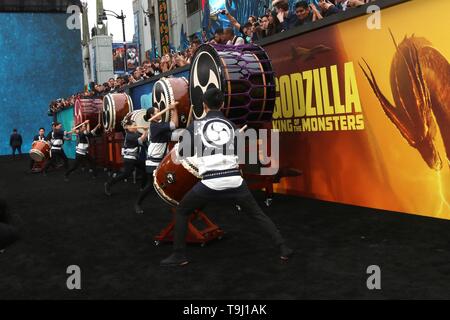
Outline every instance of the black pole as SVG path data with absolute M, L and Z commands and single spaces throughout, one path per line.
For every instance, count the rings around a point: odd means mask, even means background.
M 122 21 L 123 38 L 124 46 L 124 52 L 125 50 L 124 59 L 124 74 L 128 73 L 127 72 L 127 49 L 126 42 L 125 25 L 125 17 L 123 13 L 123 10 L 121 10 L 121 14 L 120 18 Z
M 123 14 L 123 9 L 121 12 L 121 17 L 120 17 L 122 21 L 123 37 L 124 44 L 126 42 L 125 27 L 125 22 L 124 24 L 125 18 Z

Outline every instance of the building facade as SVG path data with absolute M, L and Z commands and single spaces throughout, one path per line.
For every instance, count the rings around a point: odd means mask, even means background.
M 183 39 L 182 33 L 189 37 L 201 31 L 202 11 L 202 0 L 133 0 L 133 7 L 135 23 L 135 32 L 140 48 L 141 61 L 161 55 L 165 46 L 167 46 L 167 39 L 171 49 L 178 50 Z M 163 25 L 161 29 L 160 19 L 167 20 Z M 163 15 L 167 9 L 167 16 Z M 164 31 L 169 31 L 166 36 Z

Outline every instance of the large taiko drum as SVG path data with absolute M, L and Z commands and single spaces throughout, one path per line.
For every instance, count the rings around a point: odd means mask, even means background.
M 152 105 L 161 111 L 165 109 L 170 105 L 175 102 L 179 103 L 177 107 L 179 118 L 179 128 L 185 128 L 189 120 L 190 107 L 189 90 L 188 80 L 184 77 L 178 78 L 172 77 L 170 78 L 162 78 L 156 82 L 153 88 L 152 99 Z M 163 116 L 163 121 L 169 122 L 171 114 L 170 111 Z
M 275 76 L 271 62 L 265 50 L 259 46 L 255 45 L 229 46 L 205 44 L 199 47 L 192 60 L 189 84 L 190 98 L 195 117 L 199 119 L 204 116 L 203 95 L 208 89 L 215 87 L 221 89 L 225 96 L 225 104 L 222 111 L 226 117 L 238 125 L 259 126 L 264 123 L 271 121 L 276 99 L 276 89 Z
M 125 127 L 127 120 L 129 119 L 134 122 L 134 125 L 140 127 L 139 129 L 137 129 L 139 133 L 143 134 L 145 130 L 141 128 L 143 127 L 149 127 L 149 123 L 143 118 L 146 114 L 146 109 L 142 109 L 140 110 L 136 110 L 130 113 L 124 118 L 122 122 L 122 126 Z
M 33 160 L 37 162 L 41 162 L 49 158 L 50 156 L 50 152 L 51 146 L 47 141 L 41 140 L 39 141 L 34 141 L 32 145 L 32 149 L 30 151 L 30 156 Z
M 133 103 L 130 96 L 124 93 L 113 93 L 106 95 L 103 99 L 103 114 L 102 121 L 104 129 L 108 132 L 115 130 L 116 131 L 123 131 L 122 122 L 126 115 L 133 111 Z
M 178 154 L 178 143 L 165 157 L 154 172 L 154 187 L 159 196 L 170 205 L 177 206 L 186 193 L 198 182 L 200 181 L 201 177 L 198 172 L 198 170 L 187 158 L 182 160 Z
M 101 118 L 100 117 L 103 110 L 103 103 L 102 99 L 83 98 L 79 98 L 75 100 L 74 109 L 74 125 L 79 125 L 89 119 L 90 127 L 93 128 L 99 124 L 99 118 L 101 122 Z

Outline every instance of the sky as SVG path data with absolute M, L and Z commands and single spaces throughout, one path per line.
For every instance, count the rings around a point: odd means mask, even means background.
M 120 11 L 123 10 L 126 17 L 125 22 L 126 41 L 130 42 L 133 40 L 134 30 L 134 18 L 132 4 L 132 0 L 103 0 L 103 6 L 105 10 L 110 10 L 115 12 L 120 15 Z M 113 34 L 113 42 L 121 42 L 123 41 L 121 20 L 108 16 L 108 30 L 110 34 Z M 92 29 L 96 23 L 97 20 L 96 15 L 96 0 L 81 0 L 88 3 L 89 21 L 90 29 Z

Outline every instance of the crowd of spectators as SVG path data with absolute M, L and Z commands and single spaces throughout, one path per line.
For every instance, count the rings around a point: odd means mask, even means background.
M 191 58 L 202 43 L 229 45 L 241 45 L 247 43 L 253 43 L 278 33 L 309 24 L 327 17 L 377 0 L 319 0 L 317 5 L 305 0 L 301 0 L 296 3 L 293 10 L 289 10 L 288 0 L 273 0 L 271 9 L 267 9 L 264 15 L 257 17 L 251 15 L 245 23 L 240 22 L 228 12 L 224 10 L 219 13 L 227 16 L 233 27 L 216 30 L 212 38 L 209 40 L 205 29 L 200 37 L 194 37 L 187 50 L 179 52 L 172 52 L 152 61 L 146 61 L 130 74 L 109 79 L 109 81 L 102 84 L 91 83 L 85 92 L 81 92 L 64 99 L 59 99 L 51 102 L 49 112 L 53 114 L 73 105 L 78 96 L 91 97 L 101 97 L 111 92 L 123 92 L 127 86 L 175 69 L 190 64 Z
M 172 52 L 165 55 L 152 61 L 147 60 L 129 74 L 127 75 L 120 75 L 110 79 L 106 82 L 101 84 L 95 83 L 90 83 L 88 87 L 85 91 L 77 93 L 67 98 L 61 98 L 51 102 L 49 108 L 49 114 L 53 114 L 74 105 L 75 101 L 78 97 L 96 97 L 100 98 L 109 93 L 116 92 L 123 92 L 127 86 L 153 77 L 158 75 L 190 64 L 192 55 L 202 43 L 199 38 L 195 38 L 191 41 L 187 50 L 180 52 Z
M 253 43 L 278 33 L 309 24 L 327 17 L 377 0 L 318 0 L 317 5 L 305 0 L 298 1 L 295 5 L 293 10 L 289 10 L 289 5 L 288 0 L 273 0 L 272 5 L 273 9 L 267 9 L 264 15 L 257 17 L 251 15 L 245 23 L 240 23 L 228 12 L 224 9 L 220 14 L 226 15 L 235 29 L 239 30 L 240 35 L 235 35 L 232 27 L 225 30 L 220 30 L 216 31 L 216 36 L 212 41 L 216 43 L 220 43 L 220 33 L 224 33 L 221 43 L 239 45 L 245 43 Z M 232 36 L 230 40 L 230 33 Z

